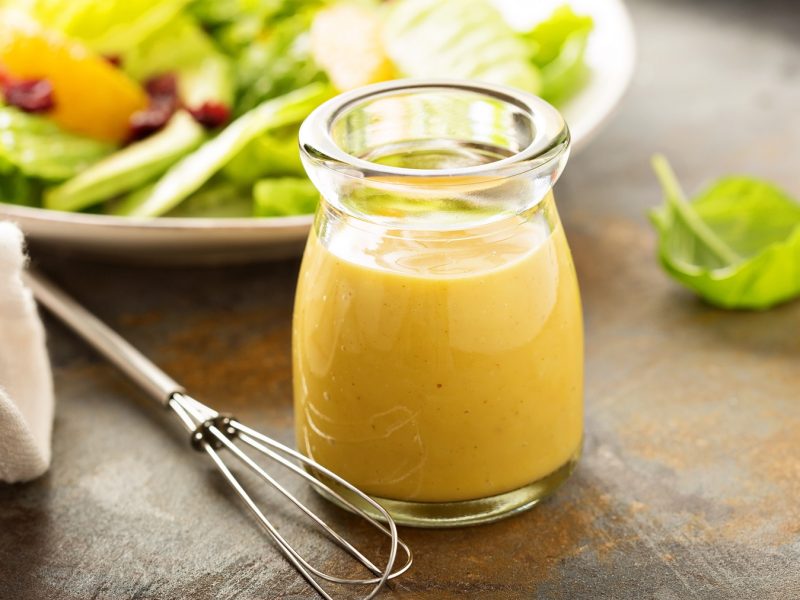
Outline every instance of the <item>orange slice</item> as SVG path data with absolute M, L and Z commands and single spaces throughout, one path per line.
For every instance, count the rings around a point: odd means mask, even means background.
M 12 77 L 23 79 L 45 79 L 52 85 L 56 107 L 46 114 L 67 130 L 106 141 L 120 142 L 128 138 L 130 117 L 135 111 L 145 108 L 148 102 L 147 96 L 140 86 L 121 71 L 80 44 L 65 38 L 57 33 L 46 30 L 28 16 L 16 11 L 0 11 L 0 67 Z
M 350 90 L 370 83 L 391 79 L 394 74 L 394 69 L 384 50 L 381 40 L 381 20 L 376 12 L 365 7 L 347 3 L 339 3 L 320 11 L 315 15 L 310 31 L 312 56 L 320 67 L 325 70 L 333 85 L 340 91 Z

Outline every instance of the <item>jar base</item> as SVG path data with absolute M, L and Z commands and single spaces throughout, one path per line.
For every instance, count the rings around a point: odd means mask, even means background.
M 446 528 L 480 524 L 500 520 L 531 508 L 556 491 L 569 477 L 577 465 L 581 452 L 581 445 L 575 453 L 561 466 L 542 478 L 517 489 L 497 495 L 479 499 L 449 502 L 420 502 L 404 501 L 371 496 L 371 498 L 383 506 L 398 525 L 426 528 Z M 374 508 L 345 488 L 323 477 L 323 481 L 348 501 L 374 518 L 384 520 Z M 346 506 L 333 496 L 314 487 L 317 492 L 328 500 L 347 510 Z

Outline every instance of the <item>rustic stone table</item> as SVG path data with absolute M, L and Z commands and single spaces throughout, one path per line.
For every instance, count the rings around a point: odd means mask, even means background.
M 796 302 L 765 313 L 726 312 L 705 306 L 665 277 L 654 258 L 654 237 L 644 213 L 661 198 L 647 161 L 654 151 L 666 151 L 689 191 L 723 172 L 747 172 L 768 177 L 800 196 L 800 5 L 791 2 L 712 0 L 704 2 L 632 2 L 641 47 L 638 75 L 614 122 L 570 166 L 557 192 L 584 294 L 587 334 L 587 433 L 585 455 L 575 476 L 557 495 L 526 514 L 493 525 L 450 531 L 403 530 L 417 557 L 412 571 L 381 597 L 410 599 L 637 598 L 671 599 L 800 598 L 800 305 Z M 54 462 L 48 475 L 30 485 L 0 486 L 0 597 L 5 599 L 96 598 L 314 598 L 305 585 L 252 523 L 204 459 L 187 448 L 185 433 L 58 323 L 47 319 L 58 401 L 54 432 Z M 290 317 L 297 262 L 211 269 L 169 269 L 108 266 L 43 256 L 44 267 L 57 281 L 209 403 L 226 409 L 282 440 L 291 441 Z M 291 515 L 277 507 L 273 513 L 303 549 L 327 567 L 347 564 L 290 522 Z M 346 525 L 349 518 L 293 483 L 315 508 Z

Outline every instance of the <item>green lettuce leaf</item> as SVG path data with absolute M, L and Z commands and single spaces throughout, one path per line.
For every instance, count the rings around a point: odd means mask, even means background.
M 586 36 L 592 31 L 594 24 L 591 16 L 577 15 L 570 6 L 566 4 L 555 9 L 548 19 L 538 24 L 529 32 L 522 36 L 532 47 L 532 60 L 538 67 L 543 67 L 557 60 L 568 40 L 576 35 Z
M 299 156 L 298 141 L 298 126 L 293 126 L 283 130 L 265 133 L 251 142 L 223 168 L 223 174 L 229 179 L 242 184 L 253 184 L 258 180 L 266 177 L 281 176 L 304 176 L 305 173 Z
M 323 5 L 328 0 L 194 0 L 189 7 L 189 11 L 202 23 L 205 29 L 212 31 L 214 36 L 227 53 L 235 54 L 251 44 L 285 19 Z
M 180 97 L 189 106 L 198 106 L 209 99 L 229 105 L 233 102 L 234 79 L 230 62 L 217 48 L 213 41 L 192 18 L 186 15 L 180 15 L 133 48 L 122 54 L 122 67 L 132 78 L 141 81 L 158 74 L 172 72 L 177 73 Z
M 61 181 L 69 178 L 115 150 L 115 146 L 107 143 L 63 131 L 51 119 L 23 112 L 10 106 L 0 106 L 0 159 L 9 165 L 13 165 L 22 175 L 49 181 Z
M 659 234 L 659 256 L 662 264 L 669 274 L 712 304 L 726 308 L 765 309 L 800 295 L 800 204 L 770 183 L 747 177 L 729 177 L 719 181 L 692 201 L 687 200 L 665 158 L 657 155 L 652 162 L 664 190 L 665 204 L 651 212 L 651 219 Z
M 235 62 L 237 96 L 236 109 L 239 114 L 251 109 L 263 101 L 280 96 L 315 82 L 327 82 L 327 77 L 311 57 L 309 44 L 308 33 L 311 21 L 311 11 L 303 11 L 289 18 L 279 20 L 248 44 L 236 55 Z
M 16 204 L 30 206 L 38 206 L 40 201 L 42 182 L 25 175 L 11 163 L 7 162 L 4 158 L 0 157 L 0 203 Z
M 108 54 L 118 54 L 135 47 L 151 34 L 169 22 L 181 12 L 190 0 L 28 0 L 26 8 L 37 20 L 47 27 L 61 31 L 70 36 L 78 39 L 99 53 Z
M 220 180 L 212 181 L 192 195 L 170 212 L 166 213 L 166 217 L 223 218 L 253 217 L 253 196 L 250 188 L 241 186 L 229 181 Z
M 385 18 L 384 42 L 389 56 L 402 74 L 408 77 L 447 77 L 478 80 L 517 87 L 538 94 L 541 85 L 538 70 L 530 59 L 530 50 L 488 0 L 397 0 L 389 5 Z
M 119 214 L 143 217 L 160 216 L 173 209 L 215 175 L 253 140 L 267 131 L 299 122 L 332 93 L 328 85 L 314 84 L 275 99 L 267 101 L 243 115 L 230 124 L 215 137 L 205 143 L 172 167 L 150 190 L 132 196 L 119 206 Z
M 324 4 L 324 0 L 195 0 L 188 9 L 233 63 L 236 76 L 236 91 L 235 114 L 240 115 L 264 101 L 287 93 L 316 81 L 325 81 L 326 77 L 311 58 L 308 37 L 308 32 L 315 9 Z
M 211 27 L 230 24 L 235 22 L 248 21 L 254 21 L 261 25 L 280 11 L 284 5 L 290 3 L 286 0 L 194 0 L 190 6 L 190 10 L 204 25 Z
M 292 177 L 282 177 L 265 179 L 258 181 L 253 188 L 254 210 L 255 216 L 264 217 L 284 216 L 310 214 L 315 211 L 319 197 L 319 193 L 312 183 L 306 178 Z
M 165 128 L 149 137 L 125 147 L 77 174 L 71 179 L 60 185 L 50 189 L 45 194 L 44 207 L 56 210 L 75 211 L 109 199 L 151 181 L 165 172 L 182 157 L 200 145 L 205 138 L 205 131 L 189 114 L 181 110 L 176 113 Z
M 581 87 L 585 83 L 588 73 L 584 58 L 587 43 L 594 26 L 593 19 L 589 16 L 578 15 L 567 4 L 556 9 L 548 19 L 540 23 L 522 37 L 531 49 L 531 60 L 541 70 L 542 80 L 540 95 L 550 101 L 557 103 L 566 99 Z
M 274 22 L 288 0 L 196 0 L 190 5 L 189 10 L 203 25 L 205 29 L 211 31 L 218 44 L 230 55 L 238 55 L 240 51 L 256 41 L 263 33 L 266 26 Z

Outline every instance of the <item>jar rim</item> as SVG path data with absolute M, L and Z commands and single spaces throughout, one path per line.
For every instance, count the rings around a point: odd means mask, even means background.
M 547 170 L 553 160 L 562 158 L 570 146 L 570 131 L 560 112 L 540 97 L 514 88 L 482 82 L 438 78 L 434 79 L 401 79 L 369 85 L 338 95 L 319 106 L 303 121 L 299 133 L 299 146 L 304 159 L 347 176 L 360 178 L 391 177 L 394 185 L 416 185 L 423 178 L 426 186 L 461 185 L 457 182 L 464 176 L 479 176 L 485 181 L 516 176 L 537 169 Z M 480 95 L 507 103 L 524 112 L 532 124 L 533 136 L 527 146 L 511 155 L 494 161 L 462 167 L 439 169 L 421 169 L 386 165 L 358 157 L 341 148 L 332 135 L 332 127 L 340 117 L 366 101 L 411 93 L 428 93 L 437 92 L 462 92 Z

